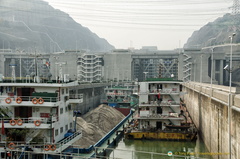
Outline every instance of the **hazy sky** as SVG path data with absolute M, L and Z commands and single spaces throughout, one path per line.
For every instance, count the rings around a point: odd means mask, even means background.
M 138 49 L 144 46 L 157 46 L 159 50 L 169 50 L 181 47 L 186 43 L 188 39 L 194 31 L 199 29 L 204 25 L 211 22 L 227 13 L 231 13 L 232 0 L 67 0 L 44 0 L 46 1 L 55 8 L 59 9 L 69 14 L 75 21 L 88 28 L 102 38 L 104 38 L 118 49 L 125 49 L 132 47 Z

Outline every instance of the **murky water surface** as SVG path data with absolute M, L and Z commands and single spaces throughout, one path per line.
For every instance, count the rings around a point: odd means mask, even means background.
M 184 142 L 168 141 L 164 141 L 142 140 L 124 140 L 124 139 L 118 143 L 118 145 L 114 151 L 110 156 L 111 157 L 122 159 L 174 159 L 183 159 L 202 158 L 211 159 L 213 158 L 209 155 L 210 153 L 207 149 L 203 142 L 199 139 L 197 141 L 193 142 Z M 169 157 L 168 154 L 171 155 L 171 151 L 173 155 L 181 155 L 181 157 L 179 156 L 175 156 Z

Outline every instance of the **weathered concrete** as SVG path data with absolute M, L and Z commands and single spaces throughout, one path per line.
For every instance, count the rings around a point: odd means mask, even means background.
M 84 114 L 90 110 L 95 108 L 101 104 L 100 102 L 102 97 L 104 96 L 104 89 L 105 87 L 110 85 L 110 83 L 88 83 L 84 84 L 81 84 L 78 86 L 70 90 L 71 94 L 82 94 L 83 98 L 83 102 L 75 105 L 73 109 L 79 111 L 81 111 L 82 114 Z
M 229 153 L 229 135 L 228 130 L 229 126 L 228 117 L 229 96 L 229 87 L 214 85 L 207 84 L 195 83 L 191 82 L 189 83 L 185 83 L 183 89 L 186 93 L 183 98 L 189 112 L 194 122 L 199 130 L 199 133 L 206 145 L 210 153 L 217 153 L 220 155 L 213 155 L 213 159 L 229 159 L 229 154 L 225 155 L 222 153 Z M 232 110 L 231 127 L 232 159 L 240 159 L 240 97 L 236 88 L 232 87 L 231 91 L 232 93 Z

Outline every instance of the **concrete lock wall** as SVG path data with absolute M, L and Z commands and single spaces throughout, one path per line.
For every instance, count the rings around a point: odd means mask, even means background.
M 82 95 L 83 99 L 84 100 L 80 103 L 74 104 L 73 110 L 74 109 L 75 111 L 79 111 L 83 114 L 84 114 L 100 105 L 101 104 L 101 100 L 104 96 L 105 95 L 104 90 L 105 87 L 110 85 L 110 83 L 84 83 L 86 84 L 81 84 L 78 86 L 71 89 L 71 92 L 74 94 Z
M 186 93 L 183 98 L 184 101 L 191 116 L 199 131 L 199 134 L 203 140 L 210 153 L 211 154 L 216 154 L 212 156 L 215 159 L 229 159 L 229 135 L 228 131 L 229 127 L 228 114 L 228 107 L 229 91 L 229 87 L 214 85 L 207 84 L 195 83 L 191 82 L 189 83 L 185 83 L 183 89 Z M 232 103 L 231 132 L 231 138 L 232 148 L 231 152 L 232 156 L 232 159 L 240 159 L 240 95 L 236 93 L 236 88 L 232 88 Z

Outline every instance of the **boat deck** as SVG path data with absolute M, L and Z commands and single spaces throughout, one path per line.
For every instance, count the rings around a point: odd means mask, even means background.
M 119 138 L 123 138 L 122 137 L 119 133 L 124 131 L 124 127 L 126 127 L 127 126 L 129 122 L 128 121 L 132 120 L 132 116 L 131 116 L 121 125 L 123 126 L 121 126 L 106 140 L 101 145 L 101 147 L 94 147 L 94 151 L 93 151 L 89 153 L 81 153 L 79 147 L 79 145 L 73 145 L 72 148 L 75 148 L 79 150 L 78 152 L 72 153 L 71 154 L 73 155 L 73 159 L 76 158 L 76 159 L 80 157 L 87 158 L 95 157 L 101 155 L 103 155 L 104 154 L 106 149 L 112 147 L 116 146 L 116 145 L 118 141 L 115 139 Z M 77 157 L 74 157 L 75 156 Z

